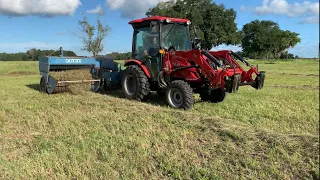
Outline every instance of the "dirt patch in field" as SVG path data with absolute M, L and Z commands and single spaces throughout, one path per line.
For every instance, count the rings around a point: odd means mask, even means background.
M 301 74 L 287 73 L 273 73 L 271 74 L 282 75 L 297 76 L 306 76 L 317 77 L 320 75 L 318 74 Z
M 278 88 L 282 88 L 297 89 L 308 89 L 315 90 L 319 90 L 320 86 L 303 85 L 269 85 L 272 87 Z
M 20 71 L 16 72 L 11 72 L 4 75 L 20 76 L 35 75 L 39 74 L 38 73 L 25 71 Z

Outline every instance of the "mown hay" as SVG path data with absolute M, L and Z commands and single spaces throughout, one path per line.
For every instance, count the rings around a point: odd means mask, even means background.
M 50 75 L 58 81 L 73 81 L 90 80 L 94 80 L 90 72 L 90 70 L 86 69 L 79 69 L 75 70 L 71 70 L 55 72 L 51 72 Z M 86 92 L 91 90 L 91 82 L 81 82 L 83 83 L 79 83 L 73 84 L 74 83 L 69 83 L 67 87 L 67 92 L 77 95 L 78 94 L 82 94 Z
M 65 71 L 51 72 L 50 75 L 58 81 L 70 81 L 87 80 L 93 80 L 92 76 L 89 69 L 78 69 L 76 70 L 69 70 Z

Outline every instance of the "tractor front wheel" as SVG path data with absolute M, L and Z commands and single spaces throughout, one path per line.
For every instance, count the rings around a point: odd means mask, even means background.
M 141 101 L 146 101 L 149 99 L 150 95 L 150 86 L 149 81 L 147 77 L 140 67 L 136 65 L 132 65 L 128 67 L 127 67 L 124 73 L 124 75 L 122 81 L 122 89 L 124 94 L 127 99 Z
M 165 95 L 168 105 L 172 108 L 178 109 L 182 109 L 187 110 L 192 108 L 194 104 L 194 101 L 193 90 L 187 82 L 181 80 L 177 80 L 170 83 L 170 84 L 167 88 Z

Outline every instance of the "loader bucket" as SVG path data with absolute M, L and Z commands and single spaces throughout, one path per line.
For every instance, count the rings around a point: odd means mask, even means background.
M 254 88 L 258 90 L 263 88 L 265 79 L 265 72 L 260 72 L 257 76 L 255 80 L 255 84 L 252 85 Z

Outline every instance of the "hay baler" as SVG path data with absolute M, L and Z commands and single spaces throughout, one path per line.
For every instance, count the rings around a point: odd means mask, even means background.
M 121 65 L 115 62 L 111 59 L 106 57 L 100 57 L 96 58 L 92 57 L 67 57 L 63 56 L 63 51 L 60 47 L 60 56 L 52 56 L 40 57 L 39 62 L 39 71 L 42 76 L 40 80 L 40 91 L 46 93 L 51 94 L 64 92 L 68 91 L 68 87 L 73 84 L 88 84 L 91 90 L 96 92 L 102 89 L 104 90 L 116 88 L 119 86 L 121 79 Z M 66 79 L 56 79 L 52 74 L 66 73 L 71 72 L 69 73 L 75 72 L 76 73 L 71 75 L 76 78 L 80 76 L 79 71 L 72 71 L 75 70 L 79 70 L 82 69 L 90 75 L 84 76 L 88 79 L 79 79 L 75 80 L 72 77 L 72 80 Z

